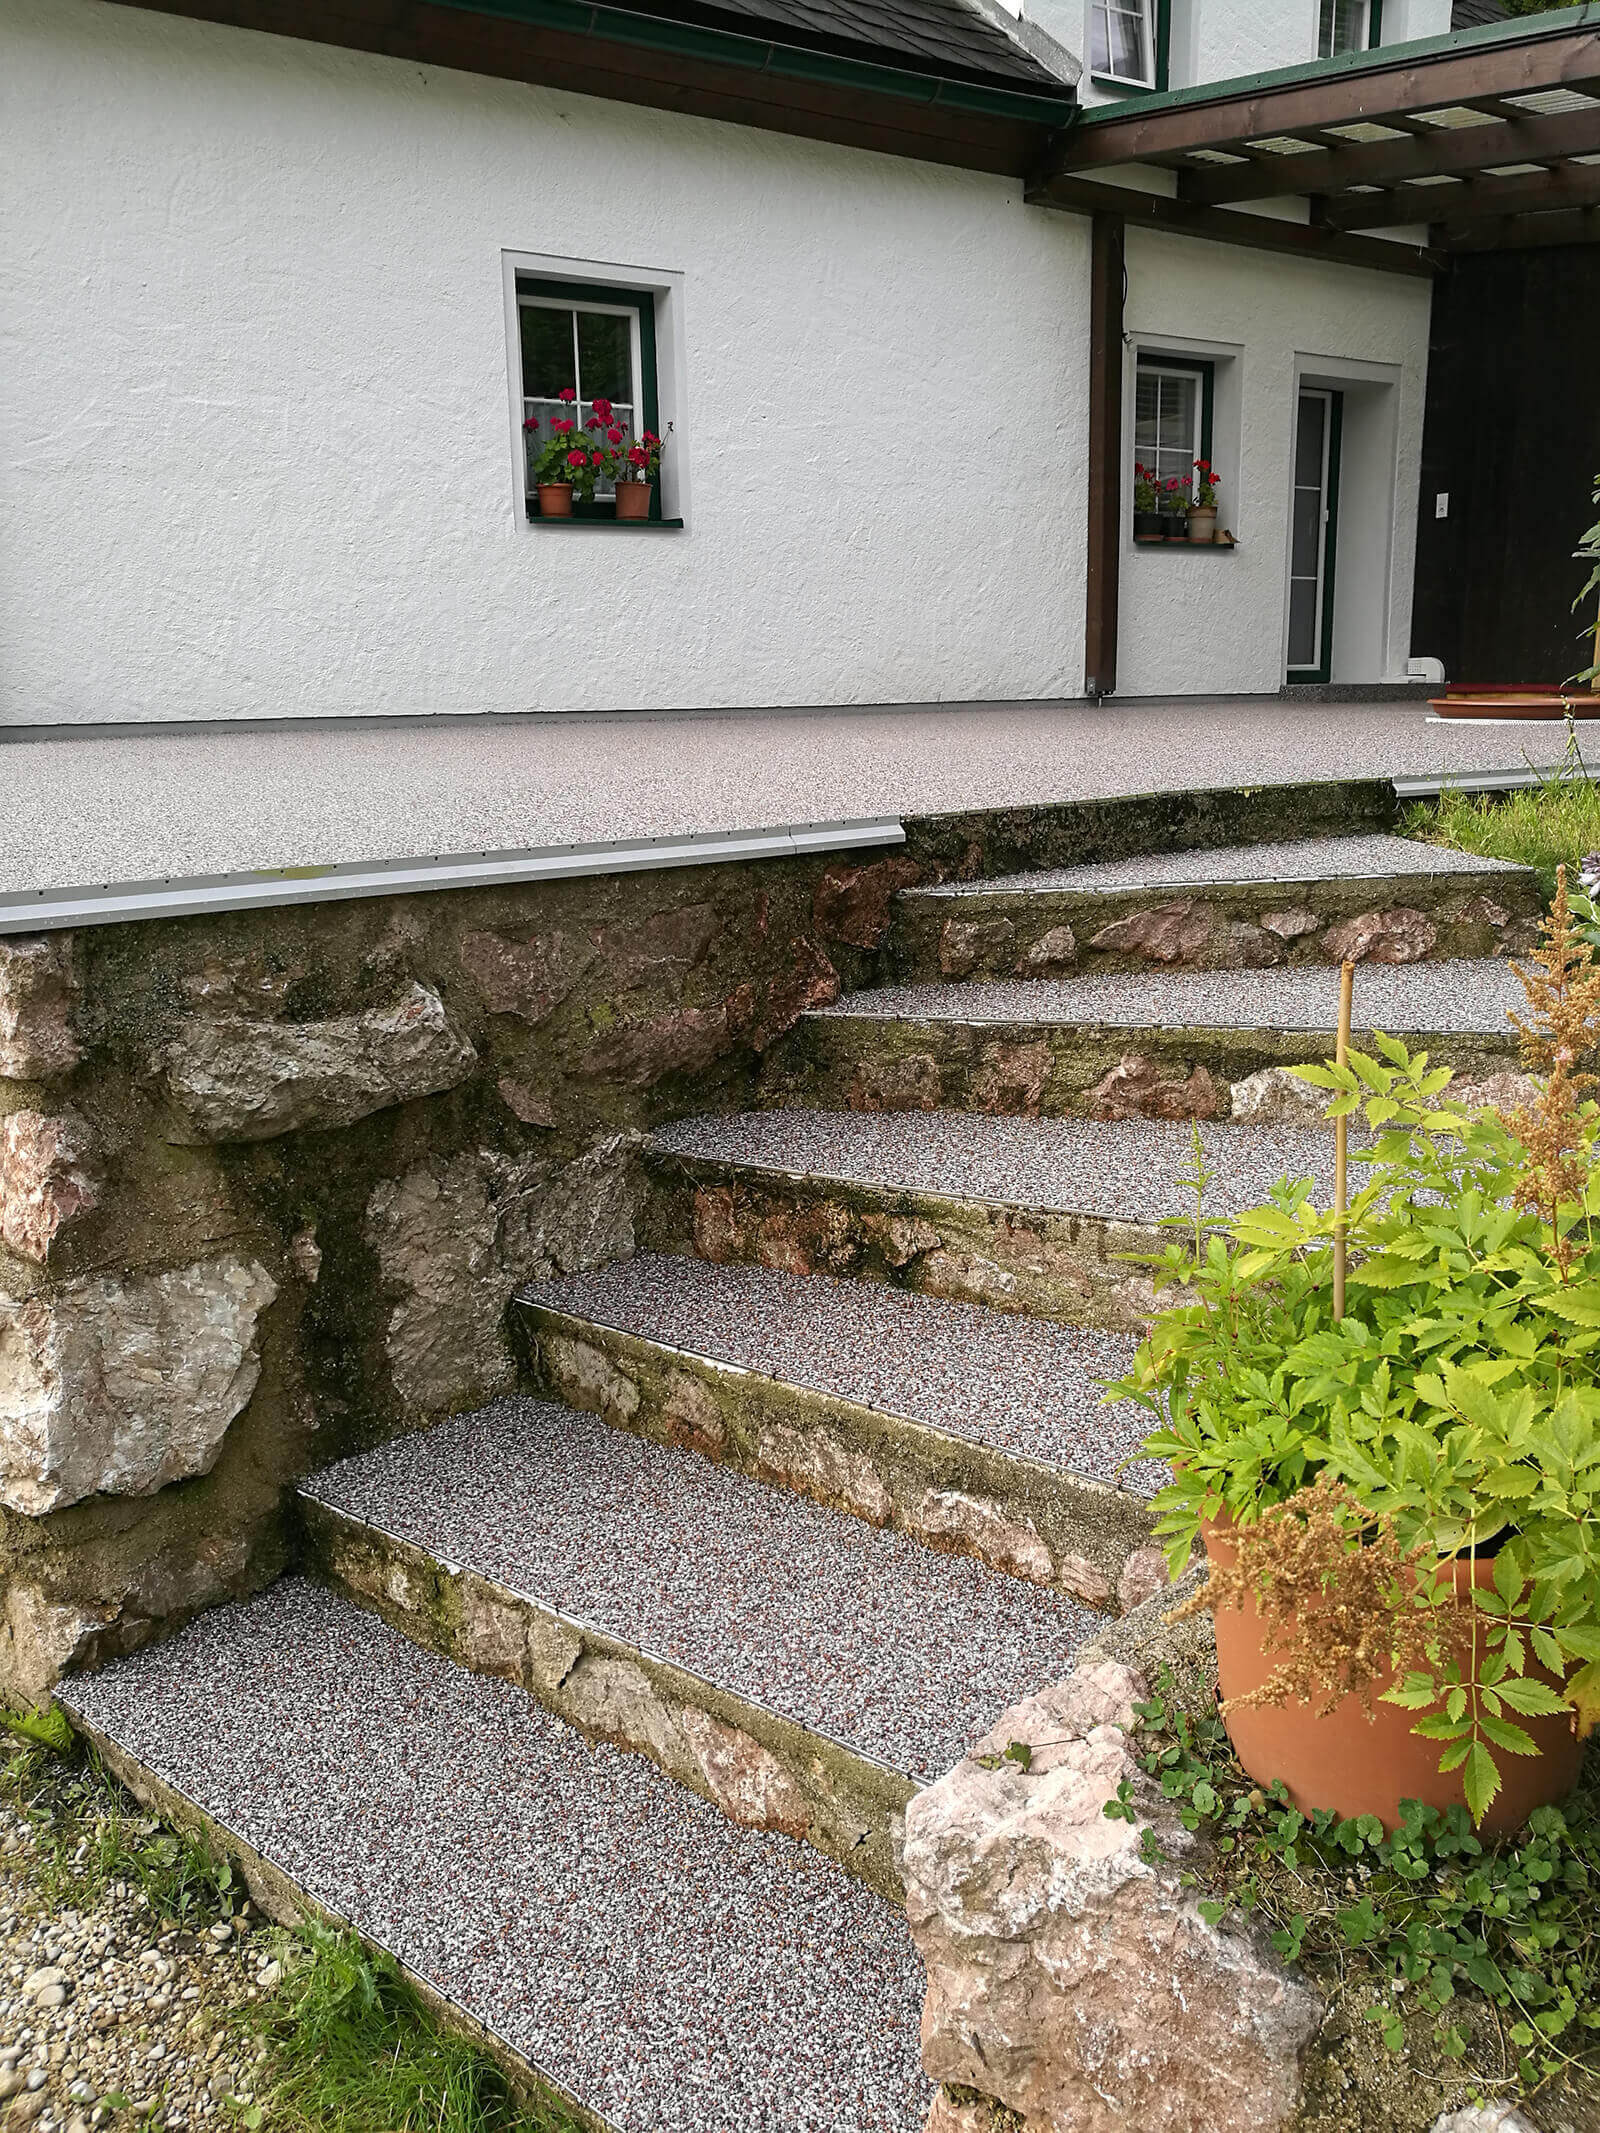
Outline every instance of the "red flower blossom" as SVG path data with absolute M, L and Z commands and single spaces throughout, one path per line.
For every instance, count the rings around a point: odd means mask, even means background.
M 573 450 L 567 454 L 566 465 L 573 467 L 583 467 L 586 463 L 586 454 L 581 450 Z
M 642 467 L 648 464 L 648 452 L 640 445 L 636 444 L 629 451 L 627 456 L 631 464 L 638 467 Z
M 604 467 L 604 455 L 598 451 L 590 455 L 590 464 L 597 469 Z
M 538 427 L 540 419 L 536 416 L 532 416 L 525 419 L 523 427 L 526 432 L 534 432 Z M 552 427 L 560 427 L 557 423 Z
M 606 433 L 608 442 L 613 446 L 619 446 L 623 443 L 624 433 L 622 429 L 613 425 L 608 428 Z
M 576 391 L 572 388 L 562 388 L 558 395 L 559 400 L 566 403 L 573 403 L 576 399 Z
M 592 403 L 596 415 L 604 421 L 610 421 L 612 414 L 612 403 L 608 398 L 598 397 Z

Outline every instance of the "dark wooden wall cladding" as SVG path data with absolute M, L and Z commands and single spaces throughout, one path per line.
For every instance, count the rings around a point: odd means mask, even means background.
M 1562 681 L 1589 662 L 1571 604 L 1588 571 L 1571 555 L 1582 532 L 1600 515 L 1589 499 L 1600 468 L 1600 244 L 1458 256 L 1435 283 L 1423 452 L 1412 650 L 1443 659 L 1449 679 L 1470 682 Z M 1449 518 L 1435 518 L 1435 497 L 1449 492 Z

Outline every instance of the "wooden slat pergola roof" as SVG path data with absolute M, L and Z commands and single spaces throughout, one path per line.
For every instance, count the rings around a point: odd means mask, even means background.
M 1407 272 L 1431 272 L 1448 252 L 1600 240 L 1600 0 L 1583 5 L 1223 83 L 1134 99 L 1085 111 L 1059 135 L 1028 189 L 1030 201 L 1080 212 L 1100 211 L 1224 241 Z M 1308 199 L 1308 220 L 1251 212 L 1253 204 Z M 1362 233 L 1411 227 L 1427 231 L 1422 245 Z

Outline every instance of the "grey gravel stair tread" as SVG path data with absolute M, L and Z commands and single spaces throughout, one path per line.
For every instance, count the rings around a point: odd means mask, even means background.
M 718 1265 L 695 1258 L 645 1255 L 604 1270 L 532 1283 L 520 1300 L 543 1304 L 621 1332 L 845 1399 L 1069 1472 L 1147 1495 L 1163 1484 L 1162 1467 L 1146 1460 L 1118 1470 L 1149 1430 L 1149 1418 L 1131 1403 L 1101 1404 L 1101 1380 L 1121 1374 L 1136 1350 L 1130 1335 L 1072 1327 L 882 1286 L 739 1264 Z
M 301 1484 L 307 1496 L 481 1574 L 916 1778 L 934 1778 L 955 1763 L 1007 1704 L 1067 1671 L 1073 1650 L 1104 1624 L 1064 1594 L 1003 1575 L 970 1558 L 948 1556 L 688 1452 L 613 1430 L 597 1417 L 538 1400 L 510 1399 L 338 1464 Z
M 289 1876 L 305 1893 L 374 1939 L 623 2133 L 918 2133 L 931 2097 L 917 2065 L 922 1975 L 902 1915 L 802 1842 L 736 1827 L 639 1756 L 588 1743 L 508 1683 L 458 1670 L 333 1594 L 289 1579 L 247 1603 L 209 1612 L 172 1639 L 65 1687 L 67 1706 Z
M 1193 1211 L 1193 1196 L 1180 1180 L 1193 1166 L 1192 1130 L 1188 1122 L 1018 1118 L 943 1111 L 864 1113 L 783 1108 L 756 1113 L 690 1118 L 656 1129 L 652 1145 L 669 1154 L 790 1176 L 987 1202 L 1031 1210 L 1088 1213 L 1135 1223 Z M 1207 1195 L 1207 1210 L 1220 1217 L 1260 1203 L 1281 1176 L 1314 1178 L 1319 1196 L 1331 1195 L 1334 1157 L 1331 1126 L 1221 1122 L 1202 1124 L 1201 1139 L 1216 1178 Z
M 1280 882 L 1312 882 L 1357 879 L 1384 880 L 1399 876 L 1512 874 L 1526 879 L 1530 870 L 1515 864 L 1381 832 L 1145 854 L 1130 858 L 913 889 L 903 892 L 908 899 L 1039 892 L 1101 893 L 1148 888 L 1158 889 Z
M 1338 974 L 1330 965 L 1255 970 L 1102 972 L 1063 980 L 1033 979 L 891 986 L 854 992 L 831 1006 L 810 1011 L 807 1019 L 894 1019 L 918 1022 L 1119 1027 L 1132 1029 L 1191 1028 L 1332 1032 L 1337 1016 Z M 1365 1031 L 1375 1026 L 1396 1033 L 1486 1034 L 1511 1039 L 1507 1010 L 1526 1006 L 1523 992 L 1509 964 L 1497 958 L 1357 966 L 1354 996 L 1355 1028 Z

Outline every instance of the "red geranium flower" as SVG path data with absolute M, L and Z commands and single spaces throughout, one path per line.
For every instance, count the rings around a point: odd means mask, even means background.
M 523 425 L 525 432 L 530 432 L 536 430 L 540 419 L 536 416 L 526 418 Z M 559 425 L 553 425 L 553 427 L 559 427 Z
M 616 426 L 612 426 L 607 429 L 607 440 L 614 446 L 620 446 L 624 438 L 624 431 Z
M 648 453 L 641 445 L 635 445 L 629 450 L 628 457 L 631 464 L 638 467 L 645 466 L 648 462 Z
M 609 421 L 612 414 L 612 403 L 608 398 L 598 397 L 593 402 L 594 412 L 603 420 Z
M 558 395 L 559 400 L 566 403 L 573 403 L 577 397 L 574 388 L 562 388 Z
M 586 463 L 586 456 L 582 450 L 573 450 L 567 454 L 566 463 L 572 467 L 583 467 Z
M 598 452 L 596 452 L 590 455 L 590 464 L 596 468 L 602 468 L 604 465 L 604 455 Z

